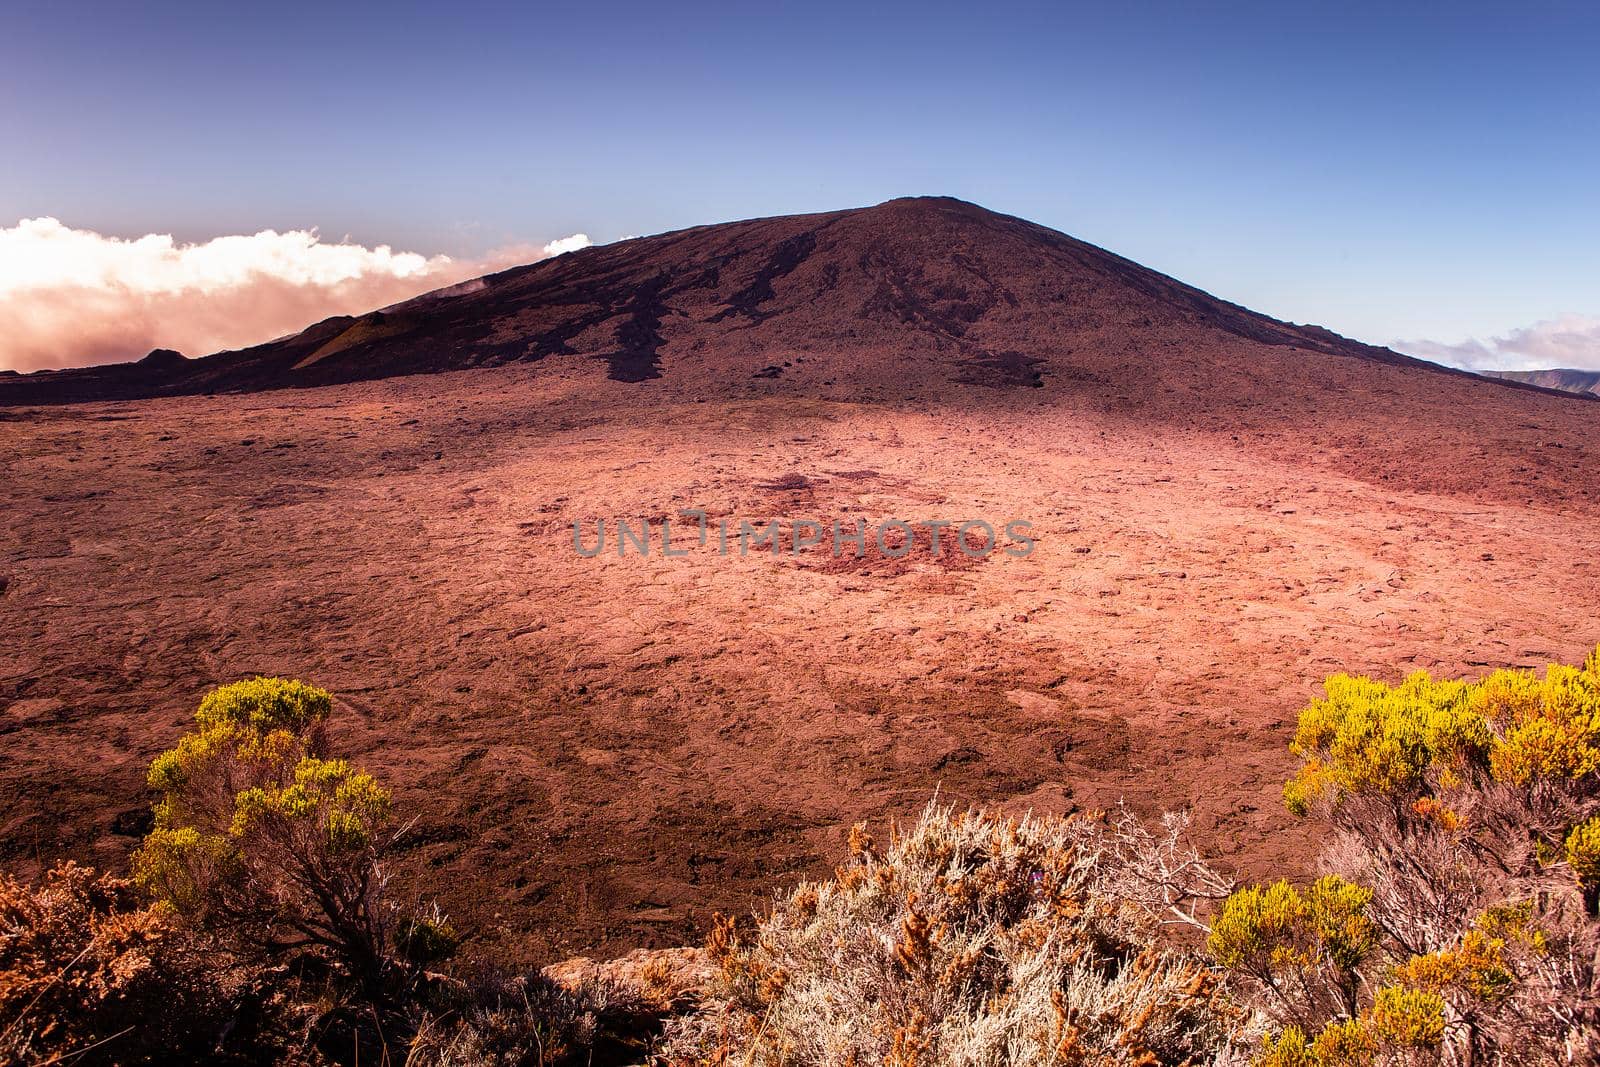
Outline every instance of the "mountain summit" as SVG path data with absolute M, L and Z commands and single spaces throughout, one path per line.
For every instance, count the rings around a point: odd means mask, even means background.
M 1439 370 L 1393 352 L 1353 342 L 1317 327 L 1291 325 L 1244 309 L 1062 233 L 951 198 L 904 198 L 867 208 L 711 225 L 589 248 L 461 284 L 365 315 L 332 317 L 288 338 L 187 362 L 162 360 L 28 376 L 5 382 L 0 403 L 120 398 L 309 386 L 549 359 L 598 361 L 613 380 L 641 383 L 661 379 L 711 390 L 763 380 L 801 395 L 828 390 L 904 391 L 956 385 L 1053 389 L 1127 374 L 1171 376 L 1171 353 L 1206 356 L 1211 365 L 1193 369 L 1211 379 L 1260 375 L 1245 349 L 1273 348 Z

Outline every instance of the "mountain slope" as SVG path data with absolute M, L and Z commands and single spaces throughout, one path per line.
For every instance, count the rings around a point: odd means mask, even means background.
M 711 225 L 584 250 L 468 282 L 360 317 L 330 317 L 289 338 L 181 364 L 169 359 L 0 380 L 0 404 L 121 398 L 304 386 L 558 358 L 600 360 L 610 378 L 637 383 L 662 378 L 712 390 L 766 378 L 804 395 L 848 384 L 897 392 L 950 384 L 1042 387 L 1130 373 L 1164 374 L 1163 354 L 1175 348 L 1206 353 L 1235 341 L 1442 371 L 1430 364 L 1348 340 L 1320 328 L 1290 325 L 1244 309 L 1056 231 L 948 198 L 914 198 L 863 209 Z M 1233 370 L 1251 378 L 1257 371 L 1233 358 Z M 1208 371 L 1229 378 L 1226 359 Z

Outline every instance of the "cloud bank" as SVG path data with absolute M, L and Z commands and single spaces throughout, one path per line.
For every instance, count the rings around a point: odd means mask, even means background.
M 1424 340 L 1394 342 L 1392 347 L 1423 358 L 1474 370 L 1600 369 L 1600 318 L 1573 314 L 1544 321 L 1485 340 L 1470 339 L 1456 345 Z
M 68 227 L 53 218 L 35 218 L 0 231 L 0 369 L 31 370 L 122 361 L 137 358 L 156 347 L 173 348 L 192 356 L 251 345 L 289 334 L 330 315 L 361 313 L 487 273 L 589 246 L 588 236 L 579 233 L 541 246 L 516 245 L 470 260 L 323 241 L 314 229 L 218 237 L 200 244 L 177 244 L 170 235 L 152 234 L 131 241 Z

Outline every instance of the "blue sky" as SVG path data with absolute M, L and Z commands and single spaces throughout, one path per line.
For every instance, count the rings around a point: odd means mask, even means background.
M 1280 318 L 1318 322 L 1370 342 L 1491 340 L 1564 316 L 1583 346 L 1591 317 L 1600 362 L 1600 10 L 1591 5 L 1162 5 L 491 5 L 346 7 L 337 12 L 290 4 L 244 13 L 219 5 L 9 4 L 0 48 L 0 227 L 41 215 L 110 237 L 171 233 L 180 243 L 275 228 L 464 259 L 582 231 L 599 240 L 735 218 L 863 205 L 906 194 L 950 194 L 1043 222 Z

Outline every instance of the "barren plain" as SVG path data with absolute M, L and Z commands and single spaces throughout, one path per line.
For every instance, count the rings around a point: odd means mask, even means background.
M 1358 441 L 1295 453 L 1286 436 L 1151 425 L 1133 411 L 1033 390 L 870 403 L 760 395 L 718 402 L 607 380 L 599 366 L 548 363 L 297 391 L 9 410 L 2 421 L 0 655 L 0 856 L 25 869 L 64 852 L 119 868 L 147 821 L 142 767 L 181 732 L 207 687 L 257 672 L 309 678 L 338 694 L 337 742 L 393 785 L 412 825 L 395 865 L 406 891 L 435 897 L 488 947 L 523 956 L 689 942 L 715 909 L 744 910 L 801 873 L 826 870 L 852 820 L 915 811 L 932 797 L 1054 810 L 1129 802 L 1144 811 L 1189 806 L 1204 840 L 1242 866 L 1304 854 L 1305 837 L 1278 800 L 1294 715 L 1330 671 L 1475 675 L 1495 666 L 1577 660 L 1596 640 L 1598 534 L 1591 460 L 1575 430 L 1592 412 L 1583 402 L 1512 393 L 1530 414 L 1476 471 L 1418 441 L 1399 478 Z M 577 555 L 571 523 L 665 517 L 694 506 L 715 517 L 1030 520 L 1037 546 L 1027 558 L 914 554 L 842 566 L 825 556 L 718 555 L 713 544 L 676 559 Z M 1544 455 L 1561 460 L 1561 492 L 1537 478 Z

